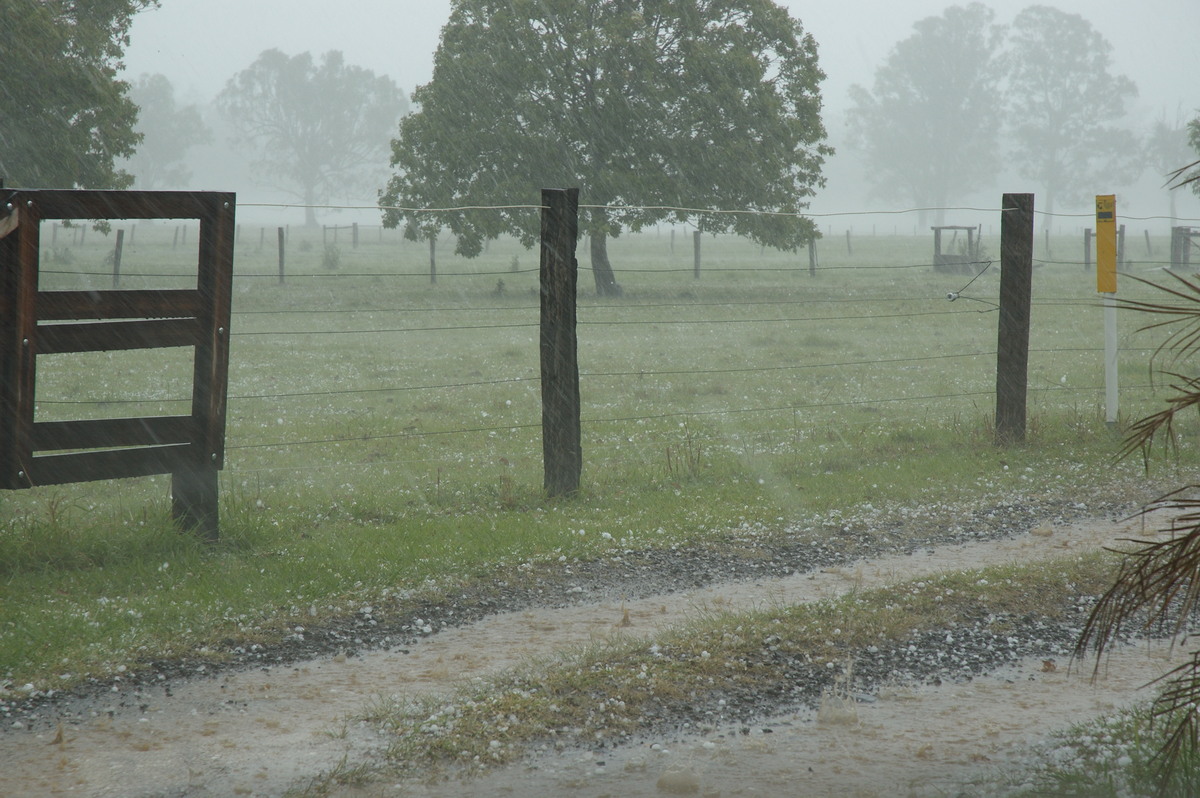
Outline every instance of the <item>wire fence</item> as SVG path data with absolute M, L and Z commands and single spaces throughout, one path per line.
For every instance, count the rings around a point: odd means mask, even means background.
M 590 470 L 678 471 L 680 450 L 695 467 L 701 450 L 756 460 L 783 455 L 807 467 L 821 467 L 830 446 L 854 453 L 900 430 L 986 424 L 994 399 L 998 268 L 988 268 L 995 237 L 980 235 L 980 250 L 951 274 L 940 270 L 929 240 L 886 235 L 821 241 L 815 267 L 797 253 L 775 252 L 730 235 L 706 237 L 703 268 L 672 263 L 692 250 L 662 228 L 610 241 L 614 268 L 627 289 L 618 300 L 581 294 L 579 326 L 583 420 Z M 330 265 L 330 229 L 288 231 L 294 255 L 282 283 L 265 227 L 258 236 L 240 230 L 235 262 L 226 477 L 274 475 L 286 486 L 290 474 L 395 470 L 414 483 L 456 469 L 466 476 L 534 461 L 538 446 L 537 269 L 519 266 L 526 253 L 514 239 L 499 239 L 475 262 L 446 253 L 432 282 L 429 243 L 404 241 L 396 231 L 356 232 L 357 247 Z M 1099 306 L 1077 235 L 1045 241 L 1054 252 L 1037 253 L 1030 388 L 1036 413 L 1095 416 L 1104 392 Z M 188 402 L 186 359 L 142 369 L 99 356 L 50 369 L 38 392 L 43 417 L 119 416 Z M 134 286 L 170 287 L 189 275 L 188 236 L 177 225 L 143 226 L 127 242 L 121 279 Z M 108 286 L 110 239 L 71 232 L 42 267 L 43 288 Z M 1122 340 L 1122 367 L 1140 376 L 1162 337 L 1141 339 L 1130 332 Z M 1127 257 L 1126 269 L 1149 274 L 1172 266 L 1161 238 L 1146 235 L 1145 255 Z M 1153 400 L 1157 388 L 1142 378 L 1121 386 L 1132 412 Z M 902 209 L 812 216 L 901 215 L 939 209 Z M 496 206 L 459 211 L 537 211 L 539 206 Z M 998 230 L 1000 209 L 942 209 L 994 213 Z

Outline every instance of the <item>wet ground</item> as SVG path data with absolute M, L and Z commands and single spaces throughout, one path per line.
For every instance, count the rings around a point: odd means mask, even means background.
M 1147 535 L 1142 523 L 1097 519 L 1035 526 L 1010 537 L 925 547 L 911 554 L 886 554 L 785 576 L 719 582 L 638 597 L 594 596 L 594 601 L 500 612 L 384 650 L 336 653 L 302 661 L 183 680 L 173 677 L 45 705 L 0 736 L 0 796 L 277 796 L 304 786 L 320 774 L 376 761 L 386 740 L 370 725 L 351 720 L 380 695 L 395 698 L 451 689 L 465 679 L 480 678 L 562 649 L 616 636 L 649 635 L 709 609 L 739 609 L 809 601 L 925 575 L 1093 549 L 1119 538 Z M 940 795 L 985 770 L 1020 761 L 1030 745 L 1051 730 L 1130 701 L 1150 674 L 1164 671 L 1165 648 L 1134 648 L 1113 656 L 1103 679 L 1094 683 L 1062 656 L 1028 658 L 961 685 L 948 681 L 940 687 L 893 684 L 840 708 L 827 706 L 823 720 L 808 710 L 769 713 L 697 734 L 664 734 L 621 749 L 544 753 L 479 779 L 430 785 L 404 780 L 343 789 L 345 795 L 710 795 Z

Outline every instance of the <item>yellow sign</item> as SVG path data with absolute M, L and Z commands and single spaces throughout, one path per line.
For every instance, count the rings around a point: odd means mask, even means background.
M 1116 293 L 1117 289 L 1116 279 L 1117 273 L 1117 236 L 1115 202 L 1115 195 L 1097 195 L 1095 199 L 1096 219 L 1097 291 L 1103 293 Z

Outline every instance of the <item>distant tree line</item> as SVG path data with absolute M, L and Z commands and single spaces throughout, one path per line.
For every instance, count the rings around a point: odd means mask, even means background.
M 948 8 L 940 15 L 918 20 L 910 37 L 900 41 L 876 71 L 873 88 L 852 87 L 848 119 L 852 145 L 862 154 L 877 195 L 939 209 L 991 185 L 1006 165 L 1040 186 L 1039 207 L 1052 213 L 1059 204 L 1082 201 L 1100 184 L 1107 188 L 1129 184 L 1147 167 L 1164 175 L 1177 165 L 1180 152 L 1188 147 L 1183 119 L 1168 123 L 1164 116 L 1144 138 L 1127 125 L 1126 116 L 1138 89 L 1128 77 L 1113 73 L 1112 46 L 1084 17 L 1037 4 L 1018 12 L 1010 28 L 996 24 L 993 10 L 976 2 Z
M 377 189 L 384 222 L 426 241 L 449 229 L 461 254 L 476 255 L 490 238 L 510 233 L 531 244 L 537 224 L 526 210 L 491 214 L 417 213 L 400 208 L 536 203 L 540 186 L 578 185 L 588 206 L 582 220 L 599 292 L 620 291 L 606 252 L 609 238 L 662 221 L 687 222 L 706 232 L 732 231 L 770 246 L 794 250 L 820 234 L 803 212 L 825 181 L 822 170 L 829 155 L 816 40 L 772 0 L 674 0 L 580 3 L 569 0 L 454 0 L 435 58 L 433 79 L 414 93 L 414 112 L 392 79 L 346 63 L 341 53 L 289 55 L 270 49 L 231 78 L 213 104 L 262 183 L 292 193 L 315 225 L 315 205 Z M 975 1 L 918 21 L 877 68 L 872 88 L 851 88 L 850 145 L 859 155 L 876 192 L 892 203 L 942 209 L 992 184 L 1007 165 L 1041 187 L 1040 208 L 1081 201 L 1100 181 L 1109 189 L 1131 181 L 1147 168 L 1164 174 L 1200 150 L 1200 116 L 1164 115 L 1141 135 L 1125 122 L 1137 89 L 1128 78 L 1113 73 L 1112 47 L 1083 17 L 1036 4 L 1019 12 L 1010 26 L 997 25 L 991 8 Z M 198 106 L 177 103 L 170 81 L 158 74 L 122 81 L 120 67 L 132 16 L 157 0 L 0 0 L 0 48 L 7 68 L 0 117 L 0 173 L 12 186 L 186 188 L 188 151 L 216 139 Z M 766 213 L 718 214 L 716 208 Z

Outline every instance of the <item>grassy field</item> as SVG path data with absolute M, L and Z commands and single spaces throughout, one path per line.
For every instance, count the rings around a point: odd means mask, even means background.
M 663 231 L 623 236 L 609 245 L 623 296 L 598 300 L 582 257 L 579 335 L 585 484 L 576 498 L 551 501 L 542 496 L 537 336 L 537 254 L 502 240 L 470 262 L 439 249 L 437 283 L 430 282 L 427 244 L 403 242 L 395 231 L 363 230 L 359 247 L 298 228 L 289 231 L 286 282 L 280 285 L 273 230 L 242 229 L 237 249 L 226 469 L 221 474 L 222 542 L 209 548 L 171 529 L 167 477 L 42 488 L 0 495 L 0 684 L 51 690 L 224 640 L 268 638 L 297 618 L 346 612 L 380 594 L 537 558 L 588 557 L 611 546 L 663 546 L 712 536 L 743 522 L 767 524 L 872 504 L 962 500 L 1019 489 L 1069 497 L 1079 486 L 1129 480 L 1141 463 L 1112 464 L 1121 436 L 1104 423 L 1101 312 L 1075 236 L 1054 240 L 1035 275 L 1030 374 L 1030 441 L 1014 450 L 991 446 L 999 265 L 977 278 L 933 273 L 927 237 L 869 236 L 821 241 L 819 271 L 810 276 L 806 255 L 766 251 L 736 238 L 704 238 L 702 276 L 694 278 L 690 236 Z M 190 392 L 190 352 L 164 351 L 46 357 L 38 366 L 38 420 L 185 413 Z M 122 256 L 122 288 L 187 286 L 196 231 L 179 244 L 174 226 L 140 224 Z M 113 237 L 60 229 L 42 264 L 42 289 L 110 287 Z M 1135 332 L 1140 320 L 1128 313 L 1121 318 L 1122 419 L 1157 409 L 1167 393 L 1150 388 L 1148 359 L 1164 334 Z M 1196 462 L 1190 427 L 1179 429 L 1181 466 Z M 1154 256 L 1130 266 L 1135 274 L 1160 275 Z M 1146 297 L 1150 290 L 1126 279 L 1121 296 Z M 984 256 L 998 258 L 998 240 L 984 235 Z

